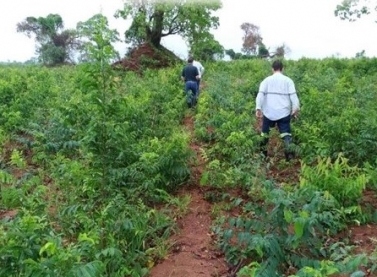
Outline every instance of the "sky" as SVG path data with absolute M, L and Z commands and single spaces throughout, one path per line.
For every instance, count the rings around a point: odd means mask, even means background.
M 377 30 L 377 24 L 372 15 L 364 17 L 355 22 L 342 21 L 334 15 L 335 7 L 343 0 L 222 0 L 222 8 L 214 13 L 220 18 L 220 25 L 218 29 L 212 31 L 216 40 L 225 48 L 240 52 L 242 47 L 242 31 L 240 27 L 242 23 L 247 22 L 258 26 L 266 47 L 272 50 L 281 45 L 286 45 L 290 50 L 285 58 L 297 60 L 304 57 L 319 59 L 329 57 L 351 58 L 364 50 L 367 57 L 377 57 L 377 36 L 373 35 Z M 124 40 L 124 33 L 130 25 L 130 21 L 115 18 L 114 13 L 123 7 L 124 0 L 1 0 L 0 4 L 0 62 L 12 61 L 23 62 L 35 57 L 35 42 L 33 38 L 28 38 L 25 34 L 16 32 L 16 24 L 25 20 L 27 16 L 42 17 L 56 13 L 62 17 L 66 29 L 75 28 L 78 22 L 87 20 L 97 13 L 101 13 L 109 19 L 109 27 L 119 32 L 120 38 Z M 163 39 L 162 44 L 177 54 L 181 58 L 187 58 L 187 44 L 178 36 L 169 36 Z M 122 56 L 127 51 L 127 46 L 124 42 L 114 45 Z

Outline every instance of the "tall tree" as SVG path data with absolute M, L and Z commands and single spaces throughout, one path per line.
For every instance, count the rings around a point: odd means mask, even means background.
M 27 17 L 24 21 L 17 24 L 17 32 L 26 34 L 29 38 L 33 35 L 35 35 L 35 39 L 37 43 L 36 50 L 40 62 L 47 65 L 58 65 L 73 61 L 73 51 L 79 46 L 79 42 L 77 39 L 75 30 L 64 30 L 64 25 L 61 16 L 57 14 L 50 14 L 46 17 Z
M 366 0 L 344 0 L 340 3 L 342 4 L 337 5 L 335 12 L 335 16 L 336 16 L 343 20 L 354 21 L 360 18 L 361 16 L 369 14 L 373 8 L 371 2 L 372 1 Z M 376 11 L 377 9 L 376 2 L 374 5 L 374 10 Z
M 132 23 L 129 29 L 125 33 L 126 42 L 135 46 L 144 42 L 148 42 L 156 47 L 160 47 L 162 38 L 171 35 L 181 35 L 187 41 L 190 46 L 200 42 L 201 40 L 214 41 L 213 37 L 210 33 L 210 29 L 219 27 L 219 18 L 212 15 L 212 12 L 221 8 L 221 0 L 197 1 L 199 0 L 173 0 L 169 1 L 155 0 L 126 0 L 122 10 L 118 10 L 114 16 L 121 17 L 125 19 L 132 18 Z
M 241 23 L 241 29 L 242 29 L 244 33 L 243 37 L 242 52 L 243 52 L 248 55 L 253 55 L 257 54 L 258 45 L 260 45 L 261 44 L 263 39 L 262 38 L 259 27 L 251 23 Z

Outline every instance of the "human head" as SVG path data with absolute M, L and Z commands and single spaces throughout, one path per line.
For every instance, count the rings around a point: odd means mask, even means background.
M 190 56 L 187 61 L 189 62 L 187 63 L 193 63 L 194 60 L 192 56 Z
M 273 72 L 274 71 L 282 71 L 283 69 L 283 63 L 279 60 L 275 60 L 272 65 Z

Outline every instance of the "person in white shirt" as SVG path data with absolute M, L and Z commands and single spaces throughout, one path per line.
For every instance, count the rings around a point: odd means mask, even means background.
M 204 73 L 205 68 L 204 67 L 200 62 L 194 59 L 193 64 L 198 69 L 199 73 L 199 78 L 197 80 L 197 88 L 198 86 L 197 96 L 199 96 L 200 90 L 200 82 L 201 78 Z
M 296 117 L 300 109 L 300 103 L 296 92 L 295 85 L 291 78 L 287 77 L 282 73 L 283 69 L 283 63 L 279 60 L 275 60 L 272 65 L 273 73 L 272 75 L 267 77 L 261 82 L 256 99 L 256 115 L 258 118 L 262 118 L 262 127 L 261 134 L 263 138 L 262 141 L 261 146 L 263 154 L 267 157 L 267 152 L 268 136 L 271 128 L 277 125 L 281 137 L 284 141 L 285 147 L 285 157 L 287 161 L 291 160 L 293 158 L 293 154 L 289 147 L 291 143 L 292 139 L 290 122 L 292 117 Z

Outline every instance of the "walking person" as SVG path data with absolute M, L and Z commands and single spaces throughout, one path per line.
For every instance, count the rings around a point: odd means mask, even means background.
M 197 68 L 193 64 L 193 58 L 189 57 L 185 66 L 182 71 L 181 78 L 185 83 L 185 91 L 187 104 L 189 108 L 195 107 L 197 99 L 198 87 L 197 81 L 199 78 L 199 72 Z
M 261 149 L 264 155 L 267 157 L 267 152 L 268 136 L 271 128 L 275 127 L 277 125 L 280 135 L 284 142 L 285 150 L 285 157 L 287 161 L 291 160 L 293 157 L 293 153 L 289 148 L 292 140 L 291 129 L 291 118 L 297 116 L 300 109 L 300 103 L 296 92 L 295 85 L 292 79 L 283 74 L 283 63 L 279 60 L 275 60 L 272 65 L 273 74 L 267 77 L 261 82 L 256 99 L 256 115 L 258 118 L 262 118 L 262 126 L 261 135 L 263 138 L 261 144 Z
M 197 80 L 198 91 L 197 92 L 197 96 L 199 96 L 200 92 L 200 82 L 202 77 L 204 73 L 205 68 L 204 67 L 200 62 L 194 59 L 193 60 L 193 65 L 198 68 L 199 76 L 199 78 Z

